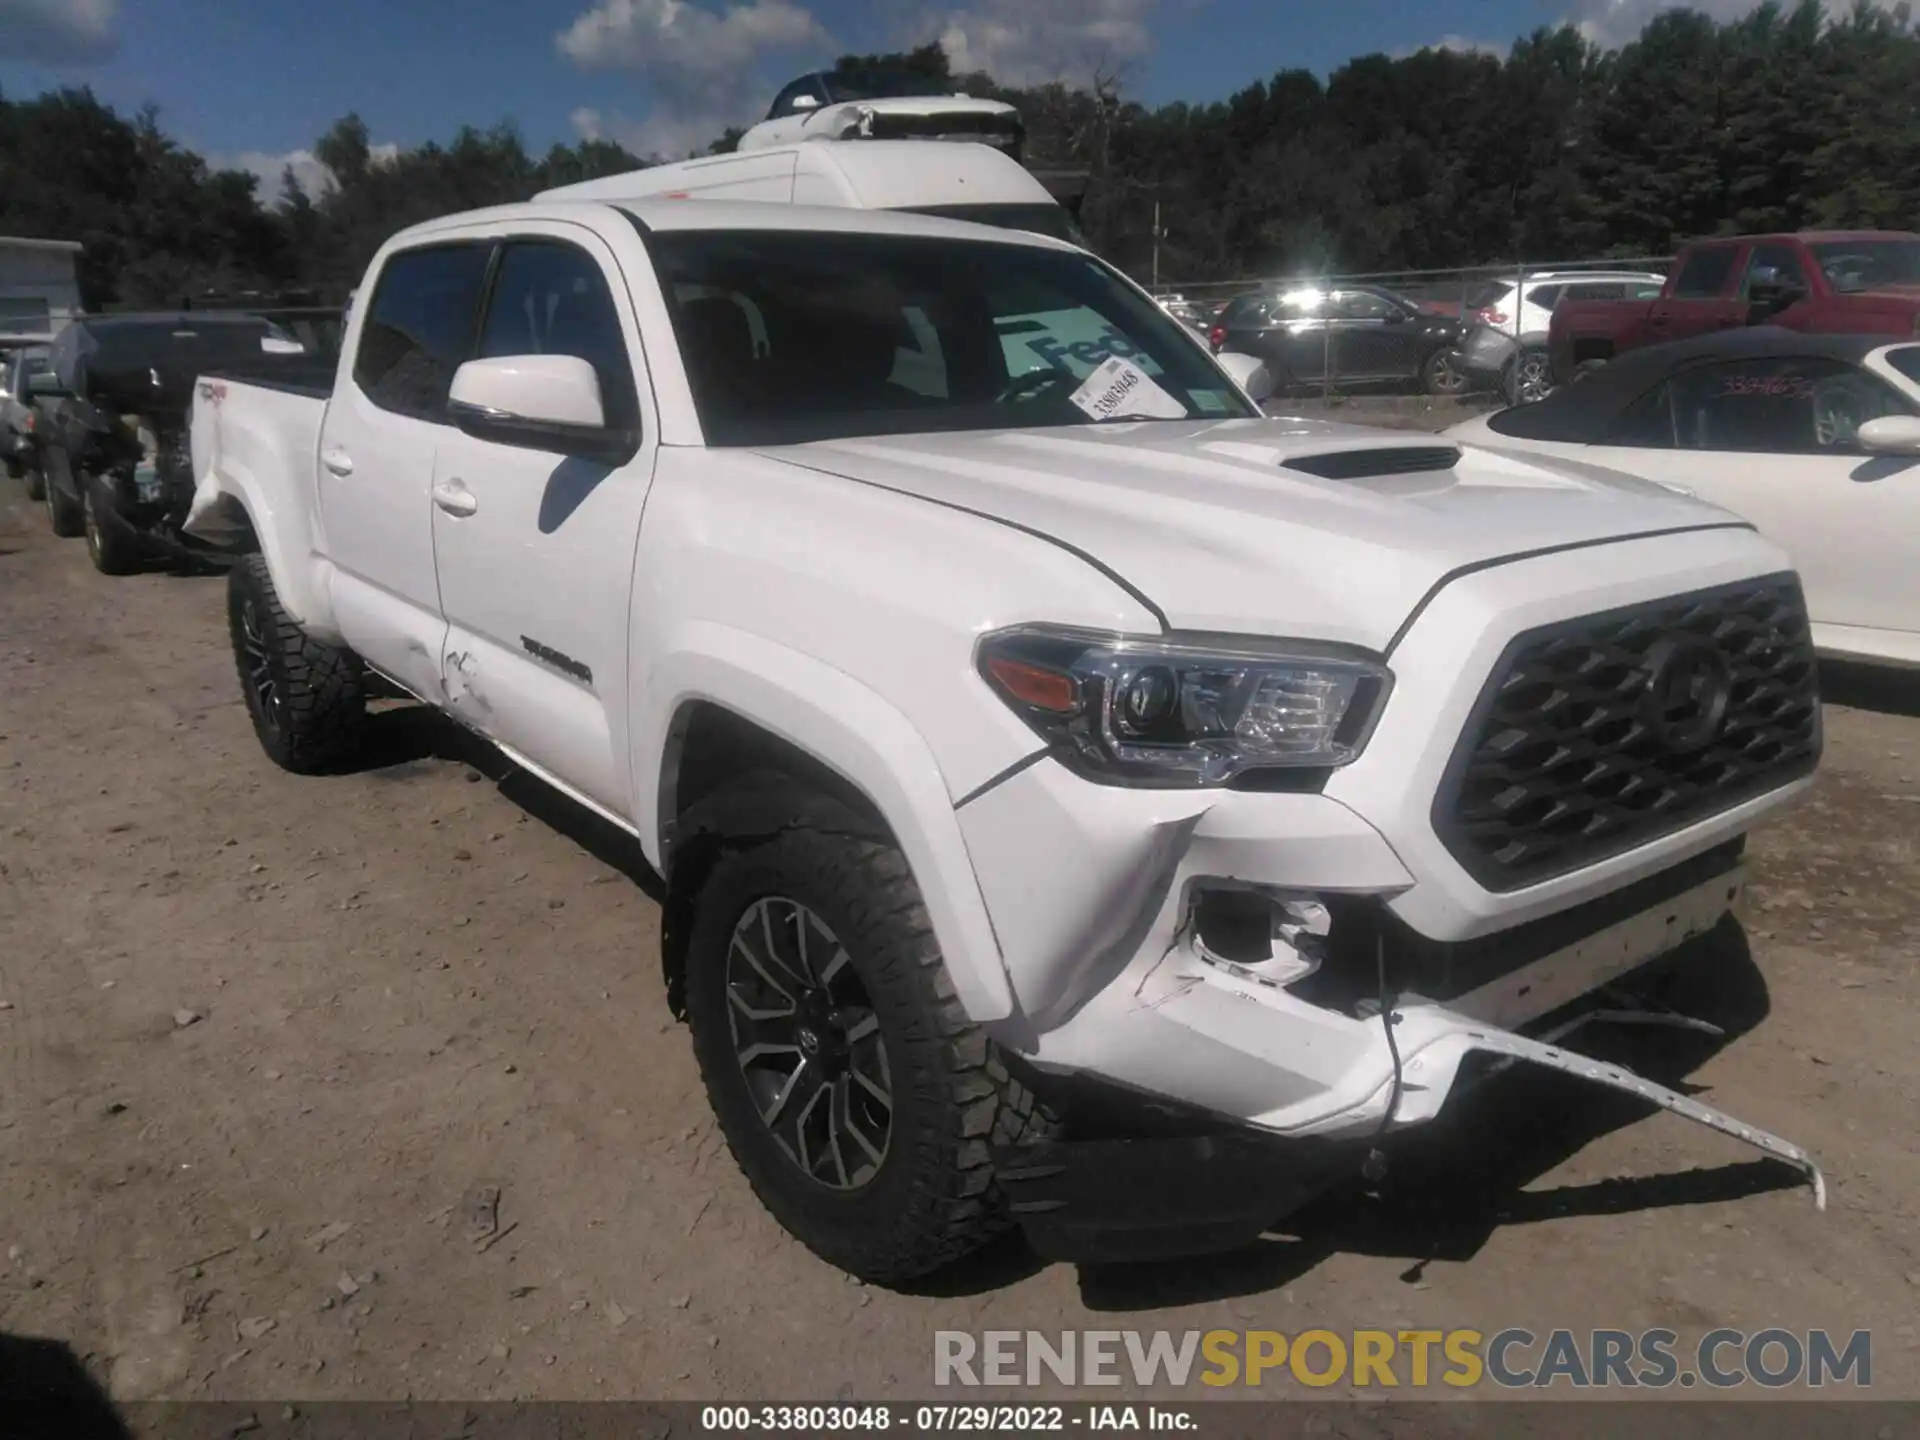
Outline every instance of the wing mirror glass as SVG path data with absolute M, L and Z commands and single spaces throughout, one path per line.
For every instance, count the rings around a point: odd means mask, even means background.
M 1882 416 L 1865 422 L 1858 427 L 1857 438 L 1861 447 L 1873 453 L 1909 456 L 1920 455 L 1920 416 Z
M 636 451 L 639 437 L 632 431 L 608 428 L 597 376 L 589 361 L 568 355 L 524 355 L 472 360 L 459 366 L 449 391 L 448 416 L 463 432 L 491 442 L 622 464 Z

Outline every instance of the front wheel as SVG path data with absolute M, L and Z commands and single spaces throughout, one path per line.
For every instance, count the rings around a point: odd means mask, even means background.
M 137 538 L 118 511 L 110 483 L 103 477 L 85 474 L 82 478 L 82 517 L 89 558 L 100 573 L 111 576 L 131 574 L 138 568 L 141 556 Z
M 1448 349 L 1437 352 L 1426 361 L 1422 371 L 1422 384 L 1427 393 L 1433 395 L 1457 395 L 1465 391 L 1469 383 L 1469 376 L 1462 363 L 1458 350 Z
M 728 1145 L 757 1196 L 781 1225 L 822 1258 L 866 1280 L 894 1284 L 927 1274 L 976 1249 L 1008 1224 L 993 1189 L 989 1143 L 1008 1084 L 981 1029 L 966 1018 L 945 971 L 918 889 L 902 855 L 889 844 L 797 827 L 721 857 L 699 891 L 687 953 L 686 1007 L 701 1077 Z
M 228 599 L 230 633 L 246 707 L 261 745 L 273 762 L 294 773 L 317 773 L 350 759 L 361 743 L 365 716 L 365 671 L 354 652 L 314 640 L 282 606 L 263 556 L 255 552 L 238 559 L 229 574 Z

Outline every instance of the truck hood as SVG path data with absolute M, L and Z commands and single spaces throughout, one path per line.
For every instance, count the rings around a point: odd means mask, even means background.
M 1529 553 L 1696 526 L 1737 523 L 1727 512 L 1657 487 L 1580 472 L 1541 458 L 1465 447 L 1441 437 L 1278 418 L 1205 422 L 1171 421 L 854 439 L 762 449 L 768 458 L 958 508 L 1035 533 L 1082 553 L 1152 603 L 1176 629 L 1272 635 L 1346 643 L 1381 652 L 1427 594 L 1454 571 Z M 1421 461 L 1444 464 L 1446 447 L 1461 450 L 1451 468 L 1412 468 Z M 1352 478 L 1328 478 L 1295 467 L 1303 463 Z

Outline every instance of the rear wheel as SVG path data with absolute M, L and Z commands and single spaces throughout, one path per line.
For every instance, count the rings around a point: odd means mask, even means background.
M 87 475 L 82 478 L 82 518 L 89 556 L 96 569 L 102 574 L 115 576 L 133 573 L 138 567 L 141 556 L 136 536 L 118 512 L 110 483 L 102 477 Z
M 826 1261 L 876 1283 L 902 1282 L 935 1270 L 976 1249 L 1009 1223 L 993 1187 L 989 1137 L 1017 1091 L 994 1059 L 986 1033 L 967 1019 L 948 978 L 915 882 L 899 850 L 883 842 L 797 827 L 721 856 L 699 892 L 687 954 L 686 1007 L 703 1082 L 729 1147 L 757 1196 L 782 1226 Z
M 228 596 L 230 632 L 245 703 L 261 746 L 275 763 L 295 773 L 314 773 L 330 769 L 351 758 L 362 739 L 365 715 L 365 670 L 354 652 L 316 641 L 283 609 L 263 556 L 257 553 L 242 557 L 230 570 Z
M 1520 352 L 1510 364 L 1505 377 L 1506 400 L 1514 406 L 1535 403 L 1547 397 L 1555 388 L 1548 352 L 1543 349 L 1531 348 Z
M 84 519 L 72 471 L 63 451 L 56 448 L 48 451 L 45 458 L 44 497 L 52 534 L 64 538 L 74 538 L 84 533 Z

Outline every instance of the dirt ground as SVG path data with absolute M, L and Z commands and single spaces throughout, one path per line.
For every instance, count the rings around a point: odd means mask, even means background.
M 906 1398 L 931 1394 L 932 1331 L 942 1328 L 1532 1327 L 1871 1329 L 1876 1395 L 1920 1398 L 1920 1160 L 1917 1156 L 1920 728 L 1912 695 L 1881 685 L 1870 708 L 1829 707 L 1827 764 L 1812 800 L 1759 832 L 1745 924 L 1714 956 L 1743 1014 L 1772 1013 L 1714 1053 L 1691 1054 L 1669 1033 L 1585 1040 L 1664 1076 L 1686 1068 L 1712 1102 L 1809 1146 L 1825 1162 L 1833 1196 L 1824 1216 L 1792 1174 L 1719 1135 L 1559 1078 L 1509 1072 L 1401 1159 L 1379 1192 L 1333 1195 L 1250 1252 L 1201 1262 L 1093 1269 L 1041 1264 L 1014 1242 L 914 1295 L 856 1286 L 786 1238 L 754 1202 L 709 1119 L 684 1030 L 667 1015 L 656 958 L 658 912 L 631 848 L 429 717 L 403 707 L 382 715 L 380 763 L 350 776 L 301 780 L 273 769 L 249 733 L 224 635 L 223 581 L 158 573 L 113 581 L 90 569 L 80 542 L 55 541 L 16 483 L 0 482 L 0 1335 L 64 1341 L 116 1398 Z

